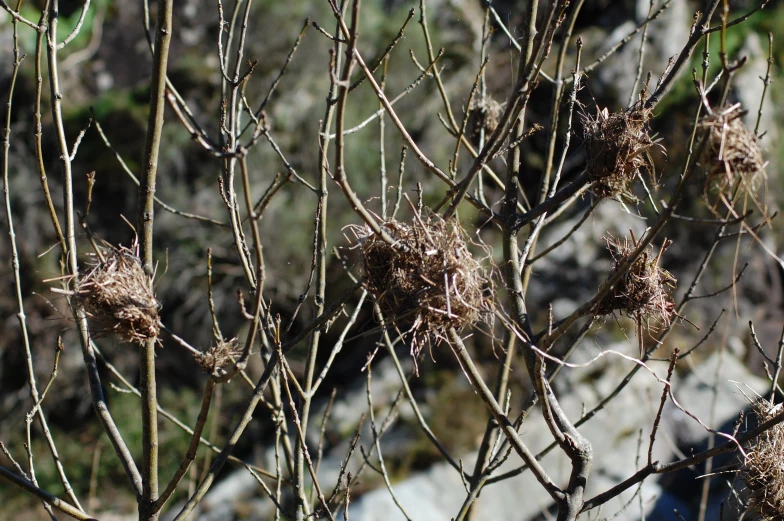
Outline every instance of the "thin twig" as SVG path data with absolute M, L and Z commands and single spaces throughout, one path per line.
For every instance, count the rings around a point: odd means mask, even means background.
M 83 25 L 85 18 L 90 5 L 90 0 L 85 0 L 81 10 L 79 18 L 76 25 L 70 34 L 66 37 L 64 41 L 57 45 L 58 50 L 61 50 L 72 41 L 77 37 Z
M 666 379 L 666 384 L 664 386 L 658 410 L 655 417 L 650 436 L 650 441 L 648 451 L 648 466 L 653 463 L 652 454 L 657 431 L 661 420 L 662 414 L 668 395 L 668 390 L 677 361 L 679 353 L 678 349 L 675 349 L 670 358 L 670 363 Z

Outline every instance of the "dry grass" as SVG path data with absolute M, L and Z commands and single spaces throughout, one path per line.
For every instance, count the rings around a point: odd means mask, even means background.
M 222 369 L 240 358 L 242 354 L 242 349 L 239 345 L 238 340 L 235 338 L 230 340 L 213 345 L 210 349 L 195 356 L 197 362 L 205 372 L 216 378 L 220 377 L 223 373 Z
M 466 134 L 473 142 L 478 143 L 482 129 L 484 130 L 486 139 L 495 131 L 498 125 L 499 119 L 503 111 L 503 106 L 487 95 L 484 100 L 474 98 L 470 105 L 466 130 Z
M 352 228 L 358 240 L 367 289 L 375 298 L 384 315 L 399 329 L 412 337 L 412 353 L 417 354 L 426 340 L 444 341 L 450 328 L 461 329 L 478 321 L 490 306 L 483 290 L 488 283 L 483 267 L 472 255 L 467 246 L 464 232 L 457 220 L 452 219 L 445 221 L 436 215 L 431 215 L 425 222 L 418 214 L 411 224 L 394 220 L 385 221 L 380 224 L 395 242 L 389 245 L 365 226 Z
M 766 520 L 784 520 L 784 425 L 779 423 L 752 441 L 747 448 L 742 472 L 749 494 L 748 509 Z M 760 423 L 767 421 L 782 412 L 782 404 L 774 406 L 763 398 L 754 403 L 752 407 Z
M 742 121 L 744 113 L 739 103 L 722 111 L 713 113 L 703 118 L 700 124 L 707 131 L 707 141 L 700 161 L 706 174 L 705 192 L 714 191 L 720 194 L 727 194 L 733 192 L 740 182 L 742 189 L 754 195 L 766 178 L 765 165 L 759 141 L 752 131 L 748 129 Z
M 635 320 L 639 324 L 643 323 L 666 326 L 670 324 L 675 312 L 675 307 L 671 295 L 677 281 L 668 271 L 657 266 L 665 248 L 663 247 L 657 255 L 650 247 L 636 258 L 624 275 L 609 291 L 597 305 L 594 312 L 597 316 L 604 316 L 618 312 Z M 624 263 L 630 258 L 638 244 L 635 240 L 606 237 L 607 246 L 613 257 L 613 268 L 608 276 L 608 280 L 613 277 Z
M 599 197 L 609 197 L 627 201 L 637 201 L 630 189 L 630 185 L 639 173 L 646 172 L 654 186 L 656 182 L 654 163 L 650 153 L 655 147 L 664 152 L 664 147 L 650 137 L 648 124 L 653 110 L 641 108 L 639 103 L 619 113 L 609 114 L 606 108 L 593 116 L 582 112 L 582 119 L 587 157 L 586 168 L 588 180 L 594 183 L 593 190 Z
M 141 261 L 130 249 L 110 247 L 102 253 L 103 259 L 99 259 L 82 275 L 73 295 L 75 302 L 83 307 L 92 324 L 99 327 L 95 330 L 115 334 L 121 341 L 139 344 L 159 336 L 158 301 L 154 296 L 153 281 L 144 273 Z

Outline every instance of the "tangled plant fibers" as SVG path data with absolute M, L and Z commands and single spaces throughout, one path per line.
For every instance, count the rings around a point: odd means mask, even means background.
M 707 131 L 707 141 L 701 157 L 701 163 L 706 174 L 706 192 L 712 189 L 721 194 L 732 193 L 740 182 L 745 191 L 755 194 L 759 186 L 766 178 L 765 166 L 759 141 L 752 131 L 748 129 L 742 121 L 743 111 L 739 103 L 719 112 L 715 112 L 703 118 L 700 124 Z
M 387 243 L 367 226 L 355 227 L 354 231 L 358 239 L 365 277 L 365 286 L 374 297 L 384 315 L 390 319 L 398 329 L 408 332 L 412 338 L 412 354 L 418 354 L 422 347 L 422 341 L 428 339 L 437 341 L 446 339 L 449 328 L 460 329 L 477 321 L 490 307 L 482 289 L 487 282 L 483 267 L 472 255 L 467 246 L 461 226 L 454 218 L 446 221 L 433 214 L 425 221 L 417 215 L 412 224 L 394 220 L 385 221 L 380 224 L 393 240 L 394 244 Z
M 154 295 L 153 281 L 144 273 L 140 259 L 128 248 L 110 248 L 103 252 L 102 257 L 82 275 L 73 297 L 78 305 L 82 306 L 93 323 L 99 325 L 102 331 L 114 333 L 122 341 L 133 343 L 142 343 L 147 340 L 157 338 L 159 333 L 158 302 Z
M 502 105 L 487 95 L 484 100 L 474 98 L 469 107 L 468 119 L 466 129 L 466 134 L 474 143 L 479 143 L 481 131 L 484 130 L 486 140 L 496 129 L 503 109 Z
M 216 379 L 220 379 L 225 374 L 224 367 L 232 363 L 241 357 L 242 353 L 238 340 L 235 338 L 230 340 L 219 342 L 208 350 L 195 355 L 195 359 L 202 369 Z
M 653 110 L 644 108 L 640 102 L 627 109 L 610 115 L 606 108 L 594 116 L 582 112 L 585 146 L 587 153 L 586 170 L 589 182 L 594 183 L 593 190 L 599 197 L 609 197 L 629 201 L 637 201 L 629 186 L 639 173 L 646 171 L 653 184 L 656 182 L 654 163 L 650 153 L 654 147 L 664 152 L 664 147 L 650 137 L 648 124 Z
M 779 423 L 750 442 L 746 449 L 746 456 L 743 466 L 742 474 L 749 492 L 749 510 L 760 515 L 764 520 L 779 520 L 784 519 L 784 424 Z M 764 423 L 784 411 L 784 407 L 781 403 L 775 406 L 763 398 L 754 403 L 752 407 L 760 423 Z
M 669 325 L 675 313 L 675 307 L 671 295 L 677 280 L 667 271 L 658 266 L 660 258 L 666 247 L 666 243 L 657 256 L 650 247 L 641 253 L 632 263 L 626 272 L 597 305 L 593 313 L 598 316 L 604 316 L 618 312 L 631 318 L 640 323 L 644 321 L 649 324 L 652 319 L 654 323 L 665 326 Z M 611 237 L 605 237 L 608 247 L 613 257 L 613 268 L 608 276 L 608 281 L 616 274 L 623 264 L 629 260 L 637 247 L 637 241 L 626 238 L 622 240 Z M 604 282 L 600 288 L 600 292 L 608 283 Z

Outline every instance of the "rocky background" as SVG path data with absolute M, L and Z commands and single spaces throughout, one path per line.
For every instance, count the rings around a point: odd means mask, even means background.
M 26 55 L 13 103 L 10 187 L 38 382 L 48 381 L 59 335 L 66 346 L 45 405 L 64 463 L 79 494 L 102 519 L 135 519 L 135 503 L 91 409 L 79 348 L 61 301 L 43 281 L 59 275 L 51 227 L 43 205 L 33 149 L 34 36 L 25 30 L 20 43 Z M 775 358 L 784 320 L 783 268 L 751 240 L 722 242 L 700 292 L 706 294 L 728 285 L 737 266 L 750 263 L 736 289 L 689 308 L 687 318 L 702 330 L 681 323 L 668 342 L 685 350 L 697 343 L 724 308 L 713 337 L 681 365 L 674 381 L 678 401 L 715 427 L 727 430 L 754 393 L 768 389 L 762 359 L 749 338 L 748 321 L 753 320 L 761 345 Z M 131 169 L 138 171 L 146 124 L 150 55 L 143 32 L 141 3 L 93 0 L 81 35 L 61 58 L 66 130 L 72 140 L 93 114 Z M 218 228 L 159 211 L 156 218 L 157 293 L 163 300 L 162 322 L 194 345 L 204 345 L 213 328 L 206 302 L 206 249 L 212 248 L 216 307 L 223 331 L 239 331 L 244 322 L 237 311 L 236 289 L 243 285 L 230 236 Z M 535 270 L 528 296 L 532 302 L 552 303 L 554 314 L 561 317 L 591 296 L 612 265 L 601 238 L 606 234 L 642 233 L 646 226 L 636 210 L 604 200 L 584 226 Z M 458 475 L 426 440 L 406 403 L 382 443 L 397 497 L 416 521 L 445 520 L 455 516 L 466 494 Z M 278 144 L 299 173 L 311 180 L 317 170 L 317 129 L 329 82 L 325 38 L 310 28 L 267 113 Z M 485 411 L 448 350 L 434 349 L 419 360 L 419 376 L 410 381 L 427 421 L 440 440 L 470 469 L 485 426 Z M 314 206 L 297 185 L 288 184 L 261 221 L 269 281 L 267 295 L 285 320 L 292 316 L 309 281 Z M 220 94 L 216 39 L 218 26 L 215 2 L 203 0 L 178 1 L 169 77 L 212 133 L 217 129 Z M 660 385 L 640 374 L 621 396 L 584 427 L 596 454 L 591 493 L 603 490 L 636 471 L 639 438 L 658 404 Z M 332 388 L 339 390 L 327 427 L 322 476 L 332 483 L 361 413 L 366 410 L 364 363 L 375 347 L 374 322 L 368 308 L 359 315 L 357 334 L 348 341 L 323 388 L 322 411 Z M 168 112 L 157 196 L 175 208 L 226 221 L 216 182 L 221 166 L 197 146 Z M 0 439 L 21 458 L 25 415 L 30 406 L 16 312 L 8 240 L 0 241 Z M 325 2 L 254 1 L 246 57 L 260 60 L 247 96 L 259 97 L 275 77 L 306 17 L 328 28 L 334 21 Z M 74 167 L 77 180 L 91 170 L 97 173 L 90 224 L 95 234 L 113 243 L 130 244 L 134 233 L 119 217 L 135 215 L 135 187 L 92 125 L 85 134 Z M 484 11 L 480 0 L 434 0 L 428 3 L 434 41 L 445 50 L 443 76 L 456 108 L 467 98 L 478 67 Z M 606 506 L 601 515 L 627 519 L 674 520 L 674 508 L 687 520 L 697 520 L 705 468 L 694 468 L 659 480 L 649 478 L 629 506 L 630 494 Z M 730 56 L 747 56 L 748 62 L 735 79 L 732 99 L 751 109 L 748 117 L 753 127 L 767 64 L 767 32 L 784 26 L 784 2 L 776 1 L 728 34 Z M 649 2 L 588 0 L 574 30 L 585 41 L 585 64 L 603 53 L 648 15 Z M 205 501 L 198 520 L 272 519 L 274 509 L 250 474 L 228 466 Z M 166 409 L 183 420 L 195 417 L 205 376 L 176 346 L 167 344 L 159 351 L 159 400 Z M 639 51 L 639 37 L 590 75 L 580 98 L 586 112 L 627 107 Z M 437 164 L 447 164 L 454 142 L 443 145 L 442 106 L 433 81 L 426 81 L 397 105 L 415 139 Z M 547 518 L 548 497 L 521 497 L 520 491 L 538 489 L 528 474 L 486 488 L 478 500 L 475 520 L 524 521 Z M 630 367 L 625 361 L 607 357 L 585 369 L 567 371 L 557 385 L 572 418 L 607 394 Z M 686 76 L 657 110 L 653 125 L 667 144 L 668 156 L 655 159 L 661 169 L 679 167 L 697 99 Z M 696 2 L 675 0 L 649 30 L 644 70 L 657 78 L 686 41 Z M 776 43 L 774 75 L 762 119 L 768 164 L 768 213 L 779 207 L 784 147 L 776 146 L 782 131 L 780 73 L 784 47 Z M 363 7 L 362 52 L 374 56 L 395 35 L 412 4 L 398 0 L 366 0 Z M 699 267 L 694 245 L 708 245 L 715 231 L 710 225 L 679 223 L 665 234 L 674 241 L 662 265 L 687 282 Z M 656 458 L 664 462 L 709 444 L 708 433 L 672 406 L 665 410 Z M 357 189 L 364 199 L 377 194 L 379 128 L 376 122 L 358 134 L 350 146 L 373 153 L 350 153 L 347 162 Z M 403 520 L 379 476 L 370 472 L 353 492 L 352 521 Z M 630 322 L 609 320 L 593 328 L 576 361 L 589 361 L 601 348 L 636 354 L 636 335 Z M 133 450 L 140 444 L 139 403 L 104 366 L 102 372 L 111 406 Z M 415 17 L 389 65 L 386 92 L 400 93 L 417 75 L 407 51 L 426 56 Z M 513 79 L 508 39 L 498 30 L 491 36 L 487 86 L 491 96 L 503 98 Z M 268 448 L 273 428 L 268 413 L 260 412 L 234 454 L 264 467 L 274 463 Z M 380 353 L 373 364 L 373 395 L 383 419 L 401 384 L 391 360 Z M 212 421 L 212 439 L 221 440 L 246 399 L 242 382 L 226 386 Z M 0 482 L 0 519 L 44 519 L 44 512 L 33 500 Z M 97 341 L 112 364 L 134 384 L 138 376 L 134 348 L 104 337 Z M 163 477 L 175 468 L 189 441 L 186 433 L 162 422 Z M 10 18 L 0 13 L 0 94 L 6 98 L 13 47 Z M 425 204 L 435 204 L 444 193 L 410 157 L 403 188 L 413 196 L 416 182 L 424 183 Z M 712 478 L 706 519 L 717 519 L 721 503 L 731 502 L 731 474 Z M 330 208 L 332 246 L 346 247 L 342 227 L 357 220 L 338 196 Z M 41 486 L 57 491 L 59 486 L 41 438 L 32 441 Z M 51 122 L 44 101 L 44 149 L 53 193 L 60 193 Z M 542 237 L 542 248 L 569 231 L 593 202 L 588 197 Z M 349 127 L 359 123 L 379 108 L 371 90 L 363 89 L 349 116 Z M 267 180 L 284 169 L 270 147 L 256 147 L 253 160 Z M 499 347 L 492 337 L 477 335 L 472 345 L 477 358 L 492 372 Z M 331 259 L 328 301 L 351 285 L 336 256 Z M 525 161 L 532 169 L 544 163 L 544 133 L 524 142 Z M 548 445 L 551 436 L 534 416 L 523 431 L 534 451 Z M 550 91 L 542 88 L 528 110 L 531 122 L 548 122 Z M 517 1 L 493 2 L 514 35 L 521 22 Z M 389 175 L 396 175 L 401 139 L 388 128 L 385 140 Z M 513 373 L 512 408 L 527 402 L 529 382 L 521 370 Z M 83 1 L 62 1 L 62 34 L 75 24 Z M 775 222 L 761 237 L 769 249 L 781 255 L 783 236 Z M 566 162 L 573 175 L 585 154 L 577 145 Z M 292 326 L 294 331 L 313 317 L 305 305 Z M 40 0 L 26 3 L 22 13 L 35 20 Z M 756 2 L 733 1 L 733 13 L 750 9 Z M 77 201 L 84 201 L 86 183 L 78 182 Z M 702 186 L 693 187 L 693 205 L 699 205 Z M 255 357 L 249 373 L 259 375 L 262 363 Z M 479 216 L 465 216 L 466 223 L 480 226 Z M 408 347 L 399 350 L 409 368 Z M 551 469 L 566 464 L 549 457 Z M 714 471 L 735 461 L 714 462 Z M 512 456 L 504 468 L 520 465 Z M 102 493 L 90 495 L 91 481 Z M 327 346 L 339 333 L 330 331 Z

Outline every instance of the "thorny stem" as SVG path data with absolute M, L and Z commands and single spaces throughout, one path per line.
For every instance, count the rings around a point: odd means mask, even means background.
M 444 172 L 439 168 L 424 154 L 410 135 L 394 110 L 390 102 L 386 97 L 378 84 L 373 77 L 372 73 L 363 60 L 359 52 L 355 49 L 353 55 L 356 62 L 365 75 L 368 81 L 393 122 L 408 146 L 423 166 L 452 188 L 457 186 L 448 174 Z M 496 217 L 494 213 L 482 203 L 473 196 L 464 195 L 471 203 L 490 217 L 495 219 Z M 349 30 L 334 3 L 330 0 L 330 4 L 338 19 L 340 30 L 346 35 L 350 34 Z
M 228 53 L 223 51 L 223 35 L 225 31 L 222 4 L 219 0 L 218 5 L 220 21 L 218 36 L 218 57 L 220 64 L 222 77 L 221 86 L 220 131 L 222 149 L 234 153 L 237 148 L 240 129 L 240 116 L 242 109 L 239 100 L 239 85 L 237 81 L 240 75 L 241 57 L 243 53 L 244 37 L 247 20 L 243 26 L 242 32 L 243 36 L 237 48 L 237 60 L 233 74 L 230 78 L 226 71 L 228 67 Z M 236 156 L 224 157 L 222 176 L 220 180 L 221 195 L 227 208 L 233 233 L 234 245 L 251 293 L 255 291 L 256 285 L 255 275 L 252 269 L 250 255 L 245 240 L 235 186 Z M 226 48 L 231 49 L 238 16 L 242 3 L 236 1 L 229 27 Z M 246 18 L 249 11 L 252 0 L 247 0 L 246 5 Z
M 592 464 L 592 448 L 590 442 L 580 434 L 563 412 L 545 377 L 545 364 L 532 347 L 533 336 L 525 303 L 525 288 L 521 275 L 517 231 L 508 226 L 503 231 L 503 247 L 505 280 L 513 312 L 513 320 L 527 338 L 520 338 L 524 361 L 542 407 L 542 413 L 553 436 L 558 444 L 571 461 L 572 469 L 567 488 L 553 498 L 558 506 L 558 521 L 575 520 L 583 503 L 583 496 Z M 504 197 L 503 208 L 505 222 L 510 223 L 514 217 L 522 165 L 519 147 L 509 152 L 508 160 L 507 189 Z M 520 118 L 514 129 L 513 139 L 519 138 L 523 131 L 523 122 Z M 551 29 L 546 26 L 546 32 Z
M 223 448 L 211 466 L 205 477 L 180 511 L 173 521 L 183 521 L 191 514 L 211 486 L 250 422 L 253 417 L 253 413 L 258 405 L 262 400 L 265 389 L 278 363 L 277 354 L 274 351 L 257 383 L 246 407 L 241 417 L 229 436 Z

